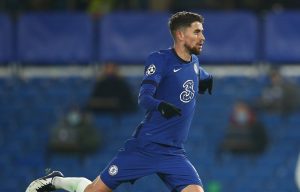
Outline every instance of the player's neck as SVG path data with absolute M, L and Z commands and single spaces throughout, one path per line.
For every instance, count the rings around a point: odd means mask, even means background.
M 183 60 L 187 62 L 190 62 L 191 60 L 191 54 L 187 52 L 185 48 L 181 46 L 180 46 L 177 44 L 175 44 L 174 47 L 174 49 L 177 55 Z

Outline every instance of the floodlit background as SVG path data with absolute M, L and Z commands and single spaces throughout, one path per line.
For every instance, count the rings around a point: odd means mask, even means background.
M 300 80 L 300 1 L 294 0 L 123 0 L 0 0 L 0 168 L 0 192 L 23 192 L 32 180 L 43 175 L 46 168 L 62 171 L 67 176 L 83 176 L 92 180 L 100 173 L 142 119 L 144 111 L 140 108 L 136 112 L 120 115 L 88 112 L 93 127 L 99 132 L 100 147 L 96 152 L 84 154 L 55 153 L 49 152 L 49 144 L 52 138 L 51 132 L 75 105 L 81 110 L 86 109 L 99 73 L 103 72 L 103 65 L 108 61 L 113 62 L 120 67 L 120 74 L 125 77 L 136 100 L 144 68 L 143 64 L 149 52 L 173 46 L 166 22 L 172 13 L 183 10 L 192 11 L 203 15 L 206 40 L 203 51 L 199 58 L 201 65 L 215 77 L 212 96 L 202 95 L 198 97 L 198 103 L 186 148 L 188 156 L 198 171 L 207 192 L 272 192 L 298 192 L 295 179 L 297 159 L 300 151 L 300 116 L 297 93 Z M 220 150 L 232 118 L 231 112 L 237 101 L 244 101 L 253 109 L 253 113 L 263 126 L 267 136 L 267 145 L 263 152 L 256 154 L 248 153 L 236 154 Z M 292 110 L 285 111 L 286 102 L 276 110 L 266 110 L 258 104 L 269 82 L 268 76 L 274 68 L 284 77 L 284 84 L 291 83 L 294 87 L 290 94 L 296 96 L 286 99 L 294 106 Z M 141 192 L 164 192 L 168 190 L 157 176 L 149 176 L 138 181 L 133 185 L 124 183 L 116 191 Z M 283 94 L 281 88 L 276 96 Z

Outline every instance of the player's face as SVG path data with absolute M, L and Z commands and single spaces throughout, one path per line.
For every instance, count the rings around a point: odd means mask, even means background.
M 197 21 L 195 22 L 193 22 L 190 27 L 187 27 L 184 31 L 184 45 L 187 50 L 190 54 L 194 54 L 198 55 L 202 51 L 202 47 L 204 43 L 205 39 L 203 32 L 203 24 Z

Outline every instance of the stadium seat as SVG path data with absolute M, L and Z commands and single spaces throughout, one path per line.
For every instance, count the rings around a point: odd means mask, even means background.
M 119 127 L 114 127 L 113 118 L 107 115 L 94 119 L 98 129 L 102 131 L 103 147 L 95 154 L 88 156 L 83 163 L 75 156 L 56 155 L 50 160 L 46 162 L 45 155 L 49 132 L 60 116 L 57 112 L 65 110 L 68 106 L 69 97 L 60 97 L 71 92 L 73 93 L 75 102 L 80 101 L 88 90 L 80 88 L 88 85 L 92 80 L 71 77 L 55 79 L 51 78 L 30 78 L 25 84 L 11 79 L 0 78 L 0 90 L 5 90 L 5 97 L 12 97 L 10 105 L 0 105 L 0 165 L 2 169 L 0 176 L 3 185 L 0 186 L 0 191 L 6 191 L 17 192 L 26 188 L 30 181 L 43 175 L 43 169 L 49 167 L 63 171 L 66 176 L 84 176 L 92 179 L 97 176 L 116 152 L 116 151 L 129 136 L 144 114 L 140 110 L 137 114 L 125 115 Z M 256 156 L 226 154 L 222 161 L 217 160 L 216 153 L 217 148 L 228 122 L 228 113 L 232 102 L 240 96 L 246 96 L 251 93 L 244 89 L 255 89 L 257 85 L 256 79 L 241 77 L 223 77 L 219 85 L 220 92 L 212 98 L 200 96 L 195 117 L 190 130 L 189 139 L 186 145 L 187 155 L 198 170 L 205 186 L 211 181 L 219 182 L 223 191 L 229 190 L 233 192 L 249 191 L 296 191 L 293 177 L 300 144 L 299 138 L 300 134 L 298 118 L 297 114 L 286 121 L 275 115 L 263 115 L 262 120 L 266 125 L 270 142 L 267 149 L 263 154 Z M 154 191 L 167 192 L 168 190 L 158 177 L 153 175 L 136 182 L 134 185 L 126 184 L 120 186 L 116 191 L 135 191 L 146 192 Z M 40 98 L 41 102 L 32 102 L 28 105 L 21 104 L 31 96 Z M 53 97 L 59 97 L 61 101 L 51 102 Z M 237 89 L 242 93 L 238 97 L 235 93 Z M 223 95 L 231 99 L 224 101 Z M 10 186 L 17 183 L 18 187 Z M 217 101 L 217 105 L 211 101 Z M 66 87 L 65 92 L 61 90 Z M 229 86 L 230 91 L 226 90 Z

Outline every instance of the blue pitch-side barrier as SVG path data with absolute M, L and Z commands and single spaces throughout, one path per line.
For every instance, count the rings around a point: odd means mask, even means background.
M 79 13 L 30 13 L 21 16 L 18 25 L 18 60 L 27 63 L 49 64 L 62 63 L 89 63 L 92 59 L 93 48 L 92 44 L 93 36 L 92 20 L 87 14 Z
M 255 62 L 258 58 L 257 52 L 258 38 L 258 21 L 255 15 L 251 13 L 245 12 L 205 12 L 201 15 L 203 15 L 205 19 L 204 26 L 204 32 L 206 39 L 202 55 L 200 56 L 200 60 L 204 62 L 216 63 L 248 63 Z
M 0 15 L 0 63 L 5 63 L 10 61 L 13 60 L 13 45 L 14 47 L 13 38 L 13 34 L 12 23 L 10 19 L 7 15 L 1 14 Z
M 145 13 L 139 12 L 117 12 L 106 15 L 95 22 L 86 13 L 47 12 L 49 13 L 26 13 L 20 16 L 15 26 L 10 18 L 4 14 L 0 14 L 0 63 L 19 62 L 24 65 L 47 64 L 65 65 L 70 64 L 88 64 L 92 62 L 98 62 L 112 60 L 124 64 L 129 63 L 142 64 L 148 54 L 152 51 L 172 47 L 172 40 L 168 30 L 167 22 L 170 14 L 165 12 L 157 13 L 149 12 Z M 262 23 L 255 14 L 248 12 L 224 12 L 206 11 L 201 13 L 205 16 L 205 30 L 206 42 L 200 59 L 202 63 L 253 63 L 262 59 L 272 63 L 300 63 L 300 13 L 288 11 L 277 13 L 268 13 Z
M 265 49 L 265 59 L 271 62 L 275 62 L 280 63 L 284 62 L 299 63 L 300 59 L 300 12 L 293 12 L 291 11 L 289 12 L 270 13 L 266 16 L 265 27 L 264 39 Z
M 114 60 L 127 63 L 143 63 L 149 53 L 155 50 L 168 48 L 168 47 L 172 46 L 172 40 L 167 25 L 169 14 L 165 13 L 148 13 L 137 12 L 133 13 L 117 13 L 108 15 L 102 18 L 101 22 L 99 24 L 100 38 L 98 43 L 99 49 L 98 60 Z

